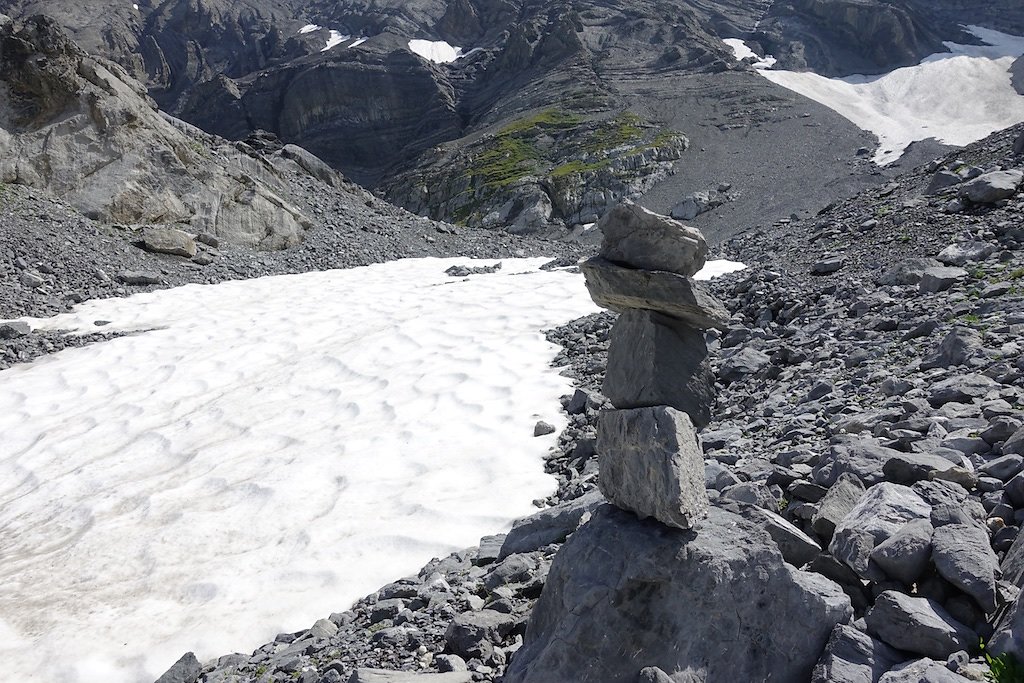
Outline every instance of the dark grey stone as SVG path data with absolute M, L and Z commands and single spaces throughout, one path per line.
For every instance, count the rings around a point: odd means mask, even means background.
M 710 422 L 714 396 L 714 377 L 710 369 L 703 333 L 679 324 L 671 318 L 647 310 L 628 310 L 621 314 L 612 328 L 609 347 L 607 366 L 602 392 L 616 408 L 625 409 L 667 405 L 688 414 L 697 430 L 702 429 Z
M 898 649 L 938 659 L 944 659 L 958 650 L 975 650 L 979 638 L 971 629 L 952 618 L 942 606 L 930 599 L 909 596 L 892 590 L 880 594 L 874 605 L 867 613 L 865 617 L 869 633 Z

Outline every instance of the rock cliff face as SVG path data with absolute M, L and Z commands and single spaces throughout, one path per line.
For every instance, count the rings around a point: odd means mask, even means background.
M 62 197 L 91 217 L 118 223 L 175 223 L 189 226 L 195 232 L 208 232 L 227 242 L 266 249 L 284 248 L 299 242 L 309 221 L 287 198 L 287 187 L 270 160 L 242 143 L 231 145 L 215 139 L 189 125 L 162 115 L 145 93 L 144 88 L 116 64 L 84 53 L 52 20 L 36 16 L 16 30 L 9 21 L 0 28 L 0 88 L 4 94 L 0 112 L 0 180 L 46 189 Z

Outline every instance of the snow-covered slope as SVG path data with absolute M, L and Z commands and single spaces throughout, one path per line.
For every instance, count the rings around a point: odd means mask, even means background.
M 873 159 L 881 165 L 897 160 L 911 142 L 933 138 L 950 145 L 966 145 L 999 130 L 1024 121 L 1024 98 L 1012 86 L 1009 70 L 1014 60 L 1024 54 L 1024 38 L 971 25 L 968 29 L 988 45 L 976 46 L 945 43 L 951 52 L 932 55 L 916 66 L 901 68 L 880 76 L 854 76 L 838 79 L 827 78 L 814 73 L 765 69 L 766 61 L 759 63 L 759 73 L 771 81 L 830 107 L 863 129 L 876 135 L 881 143 Z M 740 59 L 748 55 L 749 48 L 730 39 L 726 41 Z
M 55 682 L 151 681 L 187 649 L 203 657 L 251 649 L 281 631 L 297 630 L 435 557 L 471 544 L 535 509 L 530 501 L 553 492 L 554 480 L 543 473 L 542 458 L 557 436 L 533 437 L 536 420 L 565 425 L 557 398 L 571 387 L 548 364 L 556 351 L 540 331 L 595 310 L 578 275 L 537 270 L 543 259 L 507 261 L 498 273 L 457 280 L 442 272 L 456 261 L 423 258 L 353 269 L 175 289 L 84 304 L 75 313 L 35 323 L 44 327 L 95 331 L 95 320 L 112 321 L 105 329 L 145 332 L 55 355 L 4 373 L 0 412 L 5 456 L 0 463 L 0 644 L 6 680 Z

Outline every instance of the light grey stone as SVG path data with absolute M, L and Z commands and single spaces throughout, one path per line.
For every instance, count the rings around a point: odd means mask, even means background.
M 1013 196 L 1024 179 L 1024 172 L 1017 170 L 993 171 L 982 175 L 964 184 L 959 191 L 960 196 L 975 203 L 993 203 Z
M 879 683 L 970 683 L 971 680 L 949 669 L 945 663 L 926 658 L 895 665 L 892 670 L 885 674 L 879 679 Z
M 821 500 L 817 510 L 812 518 L 812 527 L 815 533 L 827 542 L 831 541 L 836 528 L 850 511 L 854 508 L 865 493 L 865 488 L 858 477 L 850 473 L 842 473 Z
M 609 261 L 631 268 L 654 271 L 666 271 L 690 278 L 703 267 L 708 251 L 707 243 L 700 231 L 671 218 L 653 212 L 628 200 L 616 206 L 602 216 L 597 225 L 603 236 L 600 255 Z
M 761 507 L 747 505 L 738 513 L 767 532 L 777 544 L 786 562 L 798 568 L 802 567 L 814 559 L 822 550 L 818 544 L 798 528 L 776 513 L 772 512 Z
M 142 248 L 150 252 L 174 255 L 190 258 L 195 257 L 197 248 L 195 243 L 191 236 L 181 230 L 166 228 L 147 227 L 143 229 L 140 242 Z
M 941 265 L 937 260 L 929 258 L 920 258 L 903 261 L 890 268 L 878 279 L 878 283 L 884 285 L 911 285 L 918 284 L 927 269 Z
M 992 613 L 997 607 L 996 590 L 996 581 L 1000 574 L 998 559 L 991 548 L 988 534 L 982 527 L 971 524 L 949 524 L 935 529 L 932 541 L 932 561 L 941 576 L 973 598 L 986 613 Z
M 842 624 L 835 627 L 826 646 L 824 653 L 812 672 L 811 683 L 876 683 L 882 675 L 903 659 L 903 655 L 884 643 L 849 625 Z
M 829 547 L 830 553 L 864 578 L 871 580 L 883 580 L 886 574 L 870 562 L 870 556 L 875 547 L 889 538 L 907 523 L 916 520 L 930 518 L 931 506 L 909 487 L 885 482 L 871 487 L 839 524 L 836 529 Z
M 513 554 L 533 551 L 550 544 L 562 542 L 576 530 L 583 518 L 604 502 L 604 497 L 597 489 L 580 497 L 543 510 L 533 515 L 516 521 L 504 539 L 498 557 L 499 561 Z
M 599 486 L 608 501 L 643 518 L 652 517 L 671 526 L 687 529 L 707 514 L 708 502 L 704 481 L 704 461 L 696 440 L 696 433 L 688 416 L 672 408 L 662 407 L 602 411 L 598 423 Z
M 187 652 L 181 657 L 163 674 L 157 679 L 155 683 L 196 683 L 202 671 L 202 667 L 193 652 Z
M 908 586 L 913 585 L 927 569 L 932 552 L 932 541 L 933 529 L 930 520 L 920 520 L 907 523 L 887 539 L 876 546 L 870 555 L 870 559 L 884 571 L 886 575 Z
M 770 537 L 739 516 L 716 508 L 691 532 L 644 521 L 606 505 L 566 543 L 555 558 L 543 592 L 531 616 L 524 643 L 511 662 L 505 683 L 568 681 L 612 683 L 636 683 L 638 669 L 651 665 L 670 672 L 699 671 L 707 681 L 765 681 L 787 683 L 807 680 L 834 626 L 852 617 L 849 599 L 836 584 L 820 576 L 800 571 L 785 563 Z
M 757 349 L 747 346 L 739 349 L 725 358 L 721 364 L 719 372 L 719 376 L 724 382 L 729 383 L 739 380 L 748 375 L 754 375 L 770 364 L 770 357 Z
M 458 671 L 443 673 L 414 673 L 403 671 L 394 671 L 379 669 L 359 668 L 354 670 L 348 679 L 348 683 L 470 683 L 474 680 L 471 671 Z
M 714 377 L 710 369 L 703 333 L 679 324 L 671 318 L 647 310 L 627 310 L 618 317 L 611 331 L 606 372 L 602 392 L 616 408 L 624 409 L 667 405 L 688 414 L 696 429 L 702 429 L 710 422 L 714 396 Z
M 983 261 L 996 252 L 996 246 L 989 242 L 979 241 L 969 241 L 950 245 L 938 253 L 937 260 L 948 266 L 962 266 L 970 262 Z
M 865 617 L 869 633 L 898 649 L 912 653 L 943 660 L 951 654 L 960 650 L 975 650 L 978 640 L 977 635 L 970 629 L 954 619 L 937 603 L 927 598 L 913 597 L 891 590 L 880 594 Z
M 936 472 L 943 472 L 952 468 L 956 465 L 946 458 L 928 453 L 900 453 L 889 458 L 883 466 L 883 473 L 887 480 L 895 483 L 909 485 L 922 480 L 928 480 Z
M 866 485 L 871 485 L 885 480 L 884 466 L 890 459 L 904 454 L 900 451 L 883 446 L 872 439 L 861 437 L 844 437 L 834 442 L 828 453 L 822 457 L 812 471 L 812 477 L 815 483 L 828 487 L 835 483 L 842 473 L 852 473 Z
M 591 258 L 579 266 L 585 275 L 586 285 L 593 299 L 598 305 L 620 313 L 630 309 L 642 309 L 658 311 L 698 329 L 724 329 L 728 327 L 729 314 L 720 302 L 705 290 L 700 284 L 680 275 L 659 271 L 648 271 L 623 268 L 600 258 Z

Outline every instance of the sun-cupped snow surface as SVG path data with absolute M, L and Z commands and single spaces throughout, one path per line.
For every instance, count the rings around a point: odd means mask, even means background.
M 970 25 L 968 30 L 987 44 L 979 46 L 944 43 L 951 52 L 931 55 L 916 66 L 901 68 L 880 76 L 854 76 L 838 79 L 827 78 L 813 73 L 762 69 L 758 72 L 767 79 L 825 105 L 879 138 L 880 144 L 873 161 L 882 165 L 896 161 L 912 142 L 932 138 L 951 145 L 967 145 L 996 131 L 1024 121 L 1024 98 L 1013 87 L 1009 70 L 1014 60 L 1024 54 L 1024 38 Z
M 427 60 L 437 63 L 450 63 L 464 56 L 463 47 L 452 46 L 446 41 L 433 41 L 421 39 L 412 39 L 408 44 L 411 51 Z
M 530 501 L 551 494 L 556 482 L 543 472 L 543 457 L 557 436 L 532 437 L 537 419 L 565 426 L 557 398 L 572 387 L 548 365 L 557 350 L 540 331 L 597 310 L 578 275 L 538 270 L 544 259 L 506 260 L 500 272 L 456 280 L 442 271 L 466 259 L 417 259 L 359 268 L 180 288 L 85 303 L 69 314 L 31 323 L 40 328 L 90 331 L 97 319 L 112 321 L 102 329 L 140 333 L 61 353 L 3 372 L 0 396 L 0 652 L 9 680 L 58 682 L 151 681 L 188 649 L 201 658 L 251 649 L 282 631 L 295 631 L 420 566 L 536 510 Z

